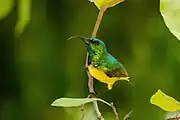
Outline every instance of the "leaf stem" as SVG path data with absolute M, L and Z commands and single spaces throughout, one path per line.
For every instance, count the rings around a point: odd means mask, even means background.
M 126 120 L 131 116 L 129 115 L 133 112 L 132 109 L 129 113 L 124 116 L 123 120 Z
M 104 120 L 103 116 L 102 116 L 100 111 L 99 110 L 98 106 L 97 101 L 94 101 L 93 104 L 95 110 L 97 115 L 98 120 Z

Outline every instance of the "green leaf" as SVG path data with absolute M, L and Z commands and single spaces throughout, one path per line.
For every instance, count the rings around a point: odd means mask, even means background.
M 164 119 L 167 120 L 179 120 L 174 118 L 180 117 L 180 111 L 175 111 L 177 112 L 166 112 L 165 115 Z
M 124 2 L 124 0 L 115 0 L 117 1 L 113 0 L 89 0 L 90 2 L 94 2 L 94 3 L 98 8 L 99 9 L 103 6 L 109 4 L 109 3 L 114 1 L 115 3 L 110 6 L 111 7 L 112 7 L 122 2 Z
M 15 29 L 15 34 L 18 36 L 22 33 L 25 27 L 29 22 L 30 21 L 31 7 L 31 0 L 18 0 L 18 18 L 17 23 Z
M 62 107 L 77 107 L 82 105 L 88 103 L 95 101 L 99 101 L 104 103 L 110 106 L 111 108 L 111 104 L 110 104 L 107 102 L 101 99 L 97 98 L 62 98 L 55 100 L 51 105 L 51 106 Z
M 162 15 L 166 25 L 173 34 L 174 35 L 180 40 L 180 0 L 160 0 L 160 11 Z
M 180 109 L 180 103 L 172 97 L 169 96 L 164 93 L 159 89 L 155 94 L 151 97 L 150 102 L 155 105 L 166 111 L 171 112 L 179 111 Z
M 12 10 L 12 9 L 14 5 L 14 4 L 13 0 L 0 0 L 0 20 L 7 16 Z

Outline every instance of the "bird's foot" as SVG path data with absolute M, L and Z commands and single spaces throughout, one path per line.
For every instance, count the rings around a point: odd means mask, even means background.
M 84 71 L 87 72 L 88 71 L 88 67 L 84 67 Z
M 92 92 L 90 94 L 89 92 L 88 98 L 95 98 L 96 97 L 96 93 Z

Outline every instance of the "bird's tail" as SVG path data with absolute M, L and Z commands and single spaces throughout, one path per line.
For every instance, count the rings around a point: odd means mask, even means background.
M 133 86 L 135 85 L 128 79 L 127 82 L 128 80 L 128 84 L 129 83 Z
M 125 80 L 129 82 L 127 83 L 129 83 L 133 86 L 134 86 L 132 82 L 131 82 L 129 78 L 131 77 L 121 77 L 120 80 Z

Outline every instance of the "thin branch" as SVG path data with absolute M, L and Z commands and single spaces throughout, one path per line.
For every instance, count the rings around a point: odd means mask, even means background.
M 129 115 L 133 112 L 132 109 L 129 113 L 124 116 L 123 120 L 129 120 L 127 119 L 131 116 Z
M 92 34 L 91 38 L 92 37 L 96 37 L 98 30 L 104 14 L 107 9 L 108 8 L 114 4 L 119 3 L 125 1 L 123 0 L 114 0 L 109 3 L 101 7 L 96 21 Z M 93 78 L 88 71 L 86 71 L 89 79 L 88 82 L 89 92 L 91 93 L 95 93 L 93 83 Z M 104 120 L 102 116 L 100 111 L 99 110 L 98 106 L 97 101 L 94 101 L 93 104 L 95 110 L 98 118 L 100 120 Z M 89 67 L 88 66 L 88 52 L 86 56 L 85 68 Z
M 90 37 L 96 37 L 99 27 L 103 17 L 103 15 L 106 9 L 102 8 L 104 9 L 100 9 L 96 22 L 94 28 L 93 33 L 92 31 L 92 36 Z M 94 89 L 94 85 L 93 87 L 94 83 L 93 78 L 87 70 L 88 79 L 89 78 L 88 82 L 89 92 L 91 93 L 95 93 Z M 97 115 L 97 118 L 100 120 L 104 120 L 104 119 L 100 111 L 96 100 L 95 102 L 94 100 L 93 105 L 93 106 Z M 87 52 L 86 59 L 85 68 L 89 67 L 88 66 L 88 54 Z
M 96 37 L 100 24 L 102 20 L 104 14 L 107 8 L 105 7 L 101 7 L 96 21 L 93 32 L 92 31 L 92 36 L 90 37 Z
M 114 113 L 116 117 L 116 120 L 119 120 L 119 117 L 115 107 L 113 103 L 114 102 L 111 102 L 111 106 Z

